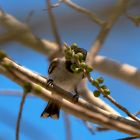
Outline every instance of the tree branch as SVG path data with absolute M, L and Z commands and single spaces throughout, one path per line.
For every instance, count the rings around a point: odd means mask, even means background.
M 77 104 L 72 103 L 71 100 L 72 102 L 71 96 L 73 96 L 73 95 L 56 86 L 55 84 L 54 87 L 55 88 L 48 87 L 46 91 L 46 89 L 38 85 L 32 81 L 28 79 L 28 76 L 24 75 L 18 71 L 14 71 L 13 66 L 12 64 L 8 65 L 6 64 L 9 64 L 8 58 L 3 58 L 0 62 L 0 72 L 1 72 L 6 76 L 17 83 L 23 87 L 24 87 L 25 83 L 30 83 L 32 87 L 32 93 L 37 96 L 47 101 L 53 98 L 51 92 L 53 92 L 53 95 L 56 94 L 64 98 L 63 100 L 60 100 L 60 97 L 56 98 L 59 103 L 61 104 L 62 108 L 65 111 L 70 113 L 80 118 L 81 119 L 88 121 L 93 122 L 108 128 L 113 129 L 126 133 L 133 135 L 137 135 L 140 136 L 140 125 L 134 121 L 129 120 L 124 118 L 117 115 L 111 114 L 100 109 L 90 104 L 84 100 L 80 98 Z M 43 83 L 42 84 L 47 82 L 47 80 L 42 77 L 38 75 L 38 79 L 42 79 L 43 80 L 39 83 Z M 12 74 L 10 72 L 11 71 L 17 74 L 19 78 L 17 78 Z M 35 73 L 30 74 L 33 76 L 34 74 Z M 36 79 L 36 77 L 33 78 Z M 50 91 L 48 91 L 49 88 Z M 8 68 L 6 67 L 9 66 Z
M 13 38 L 18 42 L 23 44 L 27 46 L 24 47 L 28 47 L 43 54 L 48 56 L 49 57 L 56 53 L 58 51 L 58 47 L 56 43 L 43 39 L 39 39 L 33 34 L 29 28 L 22 23 L 17 20 L 12 16 L 7 14 L 3 14 L 0 10 L 0 25 L 11 31 L 4 36 L 10 37 L 9 36 L 13 37 L 13 33 L 14 34 L 18 33 L 16 31 L 18 29 L 23 31 L 25 28 L 25 32 L 22 33 L 22 37 L 18 38 Z M 101 56 L 96 56 L 93 64 L 91 65 L 95 68 L 94 69 L 100 72 L 104 73 L 108 75 L 122 80 L 130 84 L 139 88 L 140 88 L 140 70 L 130 65 L 126 64 L 121 64 L 117 62 L 114 60 Z M 0 44 L 6 37 L 2 39 L 1 40 L 1 35 L 0 38 Z M 19 36 L 21 36 L 21 34 L 16 34 Z M 11 29 L 15 29 L 15 31 L 14 31 Z
M 84 8 L 79 6 L 80 5 L 77 5 L 70 0 L 62 0 L 62 2 L 63 2 L 73 9 L 79 12 L 84 14 L 90 18 L 90 19 L 98 25 L 101 25 L 99 26 L 103 25 L 104 21 L 97 17 L 96 14 L 92 13 L 94 12 L 88 11 L 88 10 Z
M 51 1 L 50 0 L 46 0 L 47 7 L 50 21 L 52 29 L 52 32 L 55 38 L 56 43 L 57 43 L 60 50 L 61 53 L 62 48 L 62 44 L 61 40 L 57 27 L 54 15 L 53 16 L 53 12 L 51 6 Z
M 128 2 L 128 0 L 119 0 L 118 4 L 114 9 L 110 15 L 108 19 L 102 27 L 97 37 L 95 42 L 93 44 L 89 52 L 90 52 L 87 59 L 88 59 L 88 65 L 91 65 L 91 67 L 94 61 L 95 57 L 101 48 L 104 42 L 112 27 L 120 16 L 121 15 L 123 14 L 126 9 Z

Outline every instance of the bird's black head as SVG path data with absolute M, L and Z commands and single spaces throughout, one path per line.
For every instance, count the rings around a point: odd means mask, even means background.
M 85 49 L 81 48 L 74 48 L 74 50 L 75 54 L 80 53 L 84 54 L 83 55 L 83 59 L 85 62 L 87 55 L 87 51 Z

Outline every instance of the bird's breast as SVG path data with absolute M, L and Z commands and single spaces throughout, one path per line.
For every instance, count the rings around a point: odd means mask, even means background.
M 53 79 L 55 84 L 60 87 L 67 91 L 72 92 L 74 89 L 79 83 L 82 79 L 82 74 L 77 74 L 69 72 L 64 66 L 59 65 L 49 76 L 50 79 Z

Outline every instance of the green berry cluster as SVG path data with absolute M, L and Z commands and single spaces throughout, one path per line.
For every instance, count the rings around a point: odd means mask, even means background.
M 94 86 L 99 90 L 95 90 L 93 93 L 95 97 L 99 97 L 102 91 L 104 94 L 104 96 L 106 96 L 110 94 L 110 90 L 108 89 L 106 85 L 102 85 L 104 81 L 105 80 L 101 77 L 98 78 L 94 80 L 91 81 L 93 82 L 91 82 L 93 86 Z
M 75 53 L 75 51 L 78 47 L 79 46 L 75 43 L 73 44 L 69 47 L 67 47 L 67 49 L 65 51 L 65 57 L 67 61 L 75 62 L 71 65 L 71 70 L 75 73 L 80 73 L 84 71 L 85 69 L 89 74 L 93 69 L 85 63 L 84 57 L 82 53 L 81 52 L 77 53 Z
M 90 77 L 90 71 L 91 73 L 93 69 L 85 63 L 84 57 L 82 53 L 81 52 L 77 53 L 75 53 L 75 51 L 78 47 L 79 46 L 75 43 L 70 46 L 67 46 L 66 50 L 65 51 L 65 59 L 68 61 L 74 62 L 73 63 L 71 66 L 71 70 L 75 73 L 79 73 L 83 72 L 87 77 L 93 86 L 97 88 L 98 89 L 93 92 L 93 93 L 95 97 L 99 97 L 101 93 L 105 96 L 104 97 L 109 95 L 110 94 L 110 90 L 108 89 L 106 85 L 103 84 L 104 80 L 102 77 L 100 77 L 96 79 L 95 80 Z

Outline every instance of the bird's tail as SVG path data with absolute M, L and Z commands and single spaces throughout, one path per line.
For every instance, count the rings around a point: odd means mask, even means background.
M 54 101 L 50 100 L 48 103 L 48 104 L 44 110 L 41 115 L 41 117 L 45 118 L 50 117 L 54 119 L 59 119 L 60 106 L 57 102 L 53 100 Z

